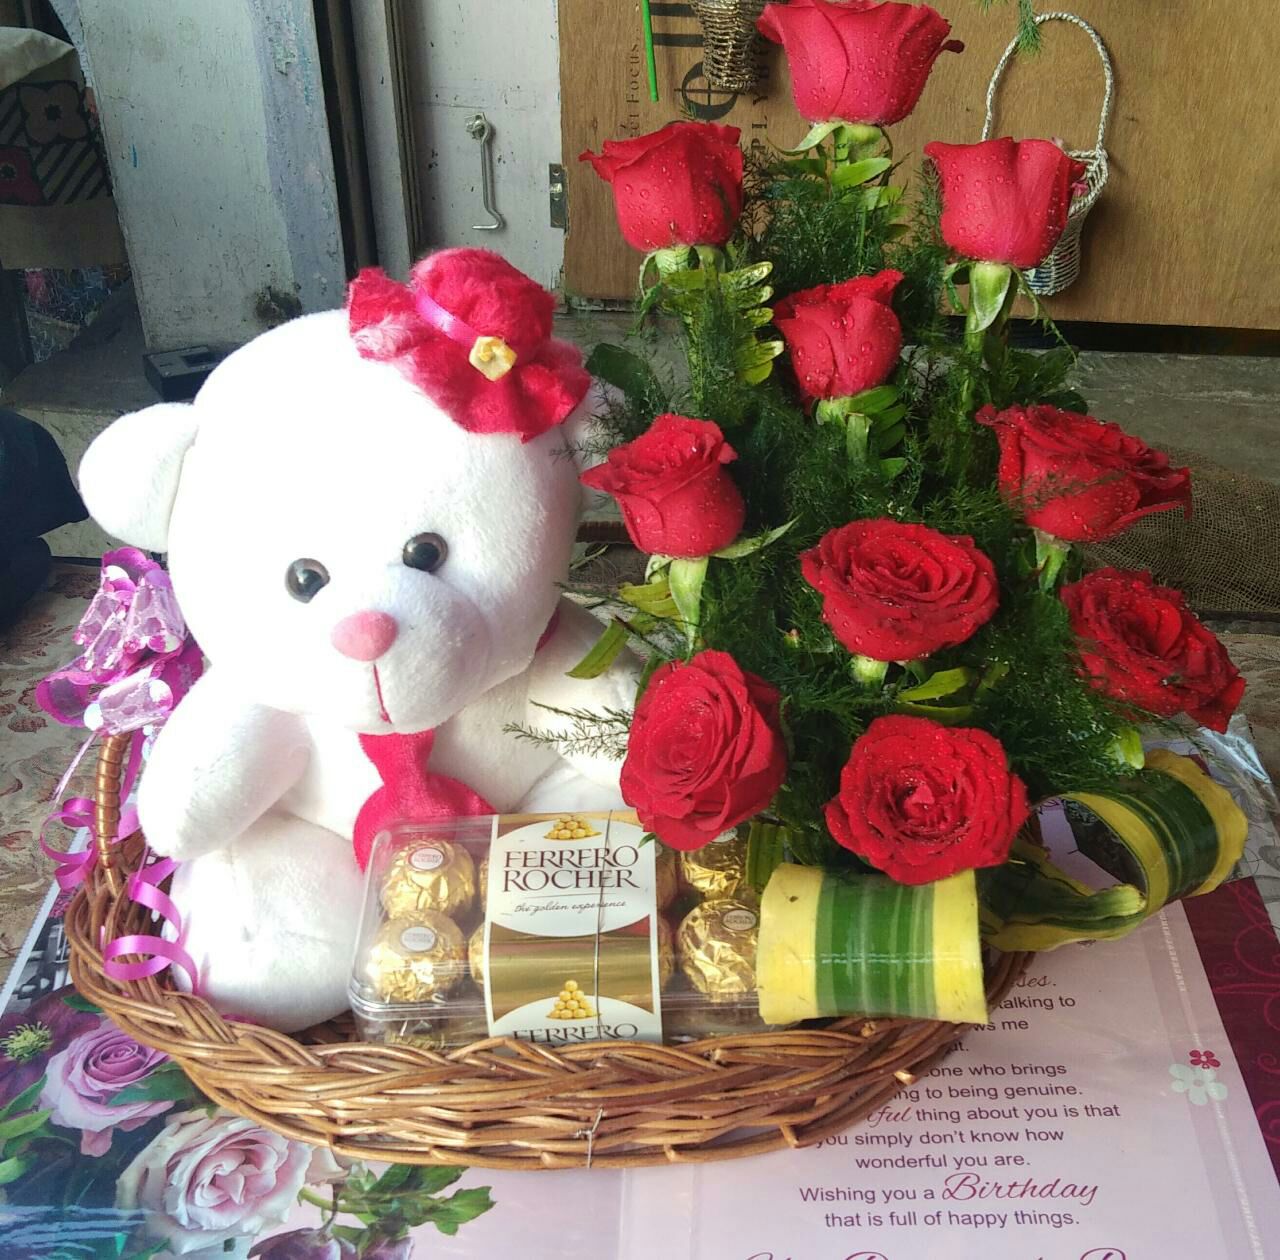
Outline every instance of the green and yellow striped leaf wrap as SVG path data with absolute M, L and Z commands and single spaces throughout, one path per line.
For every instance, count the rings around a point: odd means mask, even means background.
M 983 934 L 991 945 L 1003 950 L 1039 951 L 1082 939 L 1109 939 L 1124 936 L 1171 901 L 1212 891 L 1220 885 L 1240 859 L 1247 833 L 1247 819 L 1224 788 L 1215 783 L 1191 759 L 1160 749 L 1147 754 L 1145 771 L 1121 786 L 1103 791 L 1064 793 L 1062 799 L 1077 802 L 1104 822 L 1130 857 L 1136 871 L 1135 882 L 1095 891 L 1070 878 L 1051 862 L 1042 848 L 1020 839 L 1006 864 L 977 873 Z
M 974 874 L 970 870 L 931 884 L 906 886 L 880 875 L 842 876 L 814 867 L 783 863 L 774 869 L 762 897 L 758 949 L 757 977 L 761 1018 L 773 1025 L 837 1015 L 898 1016 L 966 1023 L 987 1021 Z

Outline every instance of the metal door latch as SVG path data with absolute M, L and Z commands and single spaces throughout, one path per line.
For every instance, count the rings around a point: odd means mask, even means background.
M 549 196 L 550 226 L 566 230 L 568 225 L 567 175 L 563 164 L 553 163 L 549 165 Z
M 490 142 L 493 132 L 492 127 L 483 113 L 477 113 L 467 121 L 466 128 L 469 135 L 478 141 L 480 148 L 481 178 L 482 199 L 485 212 L 492 217 L 492 222 L 472 225 L 476 231 L 495 231 L 505 227 L 505 220 L 494 204 L 492 160 Z

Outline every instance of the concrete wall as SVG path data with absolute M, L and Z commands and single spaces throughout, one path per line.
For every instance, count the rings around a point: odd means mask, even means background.
M 548 225 L 548 163 L 561 161 L 558 33 L 555 0 L 412 0 L 407 9 L 415 139 L 421 165 L 417 174 L 424 197 L 420 243 L 429 246 L 469 244 L 496 249 L 543 284 L 557 285 L 563 261 L 564 233 Z M 475 231 L 472 225 L 488 221 L 482 209 L 478 144 L 466 133 L 466 120 L 482 110 L 495 130 L 492 142 L 496 203 L 507 224 L 498 232 Z M 619 13 L 631 16 L 629 6 L 619 6 Z
M 335 306 L 342 301 L 345 276 L 311 5 L 299 0 L 79 0 L 84 46 L 99 105 L 148 348 L 161 349 L 206 342 L 222 347 L 246 341 L 280 315 Z

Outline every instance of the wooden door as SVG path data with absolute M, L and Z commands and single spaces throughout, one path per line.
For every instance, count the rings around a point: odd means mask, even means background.
M 1055 319 L 1280 329 L 1280 230 L 1275 209 L 1280 188 L 1280 119 L 1272 69 L 1280 49 L 1279 0 L 1073 0 L 1072 8 L 1103 34 L 1116 68 L 1116 101 L 1107 141 L 1111 180 L 1084 227 L 1083 273 L 1075 285 L 1048 303 Z M 631 0 L 560 0 L 562 128 L 569 183 L 570 226 L 565 253 L 565 291 L 584 298 L 624 298 L 633 295 L 638 257 L 620 240 L 608 189 L 576 156 L 606 138 L 642 134 L 683 115 L 738 125 L 747 141 L 768 136 L 775 144 L 795 143 L 807 128 L 793 110 L 781 50 L 766 46 L 762 85 L 754 95 L 735 96 L 710 90 L 702 77 L 699 27 L 688 4 L 657 2 L 652 5 L 661 100 L 653 105 L 648 98 L 639 5 Z M 1092 147 L 1102 95 L 1102 72 L 1086 34 L 1061 22 L 1044 25 L 1044 53 L 1016 58 L 999 91 L 995 135 L 1062 137 L 1073 148 Z M 916 113 L 893 129 L 894 146 L 907 174 L 917 170 L 923 144 L 932 139 L 972 143 L 980 138 L 988 78 L 1012 31 L 1011 5 L 982 14 L 974 0 L 933 0 L 966 45 L 965 53 L 940 57 Z

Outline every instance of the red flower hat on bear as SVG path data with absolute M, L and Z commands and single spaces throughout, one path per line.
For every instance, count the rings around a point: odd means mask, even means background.
M 516 433 L 526 442 L 562 422 L 585 396 L 591 382 L 577 348 L 551 337 L 554 296 L 494 252 L 473 248 L 443 250 L 414 265 L 407 286 L 389 278 L 380 268 L 364 269 L 351 283 L 348 295 L 349 328 L 358 350 L 364 358 L 392 363 L 465 430 L 481 433 Z

